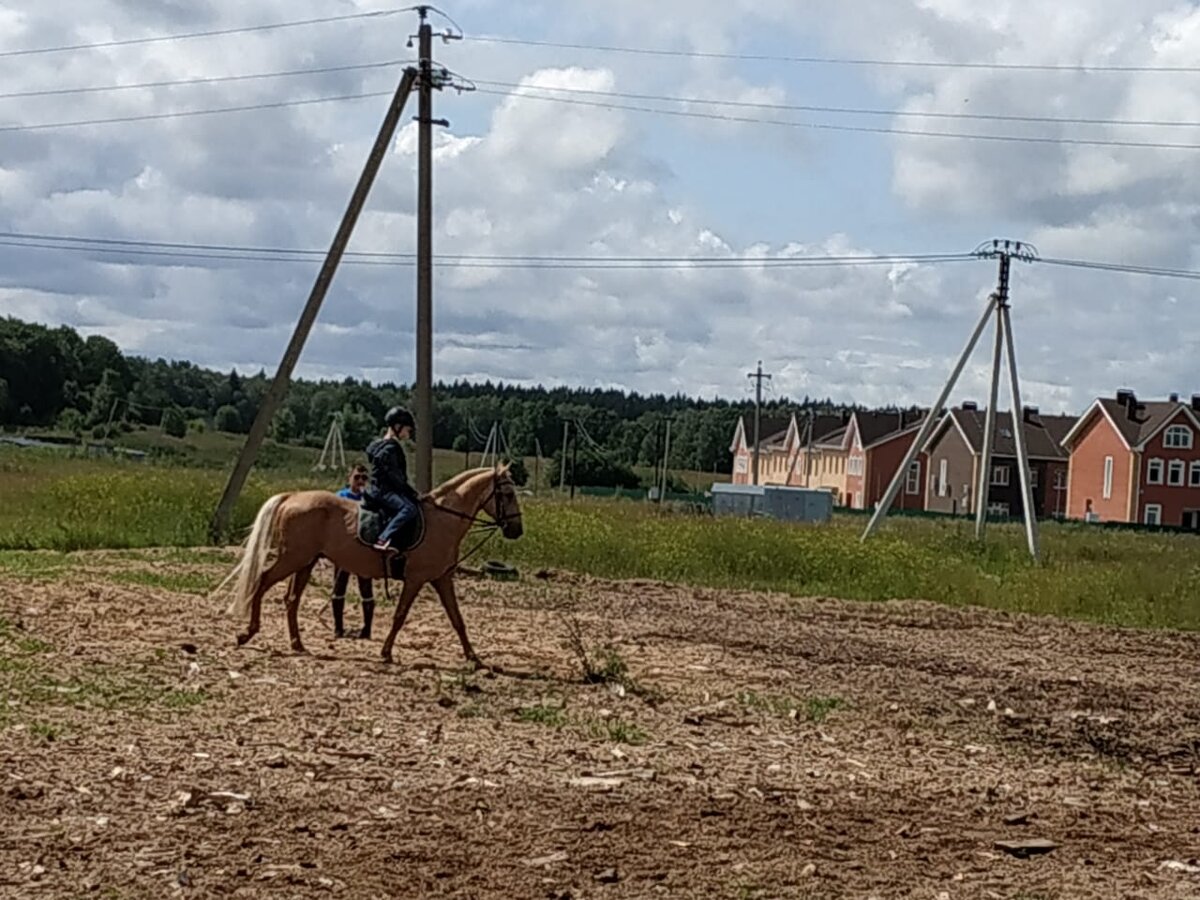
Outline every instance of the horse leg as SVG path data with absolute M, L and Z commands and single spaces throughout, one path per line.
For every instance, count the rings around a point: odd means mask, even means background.
M 301 641 L 298 623 L 298 613 L 301 596 L 309 580 L 316 561 L 315 559 L 299 569 L 293 574 L 287 597 L 287 621 L 292 650 L 297 653 L 306 653 Z
M 261 617 L 262 601 L 266 593 L 275 585 L 287 577 L 287 574 L 277 562 L 266 572 L 260 576 L 259 582 L 251 601 L 250 620 L 247 630 L 237 635 L 237 645 L 242 646 L 259 632 L 261 625 Z
M 440 599 L 446 613 L 460 640 L 465 658 L 477 668 L 481 667 L 482 663 L 471 644 L 459 609 L 452 573 L 447 573 L 434 582 L 434 587 Z
M 392 662 L 392 649 L 398 633 L 402 627 L 422 584 L 405 581 L 397 605 L 391 629 L 383 645 L 381 652 L 382 659 L 386 662 Z

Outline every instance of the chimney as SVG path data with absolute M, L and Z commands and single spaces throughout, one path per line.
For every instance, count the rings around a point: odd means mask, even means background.
M 1194 412 L 1200 414 L 1200 393 L 1191 395 L 1191 407 Z
M 1025 406 L 1023 409 L 1023 420 L 1027 423 L 1033 422 L 1039 416 L 1039 408 L 1035 406 Z
M 1145 405 L 1137 402 L 1131 398 L 1127 406 L 1127 417 L 1132 421 L 1136 422 L 1140 421 L 1139 414 L 1145 410 Z
M 1116 394 L 1116 400 L 1119 405 L 1127 407 L 1135 400 L 1135 395 L 1133 391 L 1129 389 L 1119 389 Z
M 975 401 L 964 401 L 961 406 L 962 411 L 978 411 L 978 406 Z
M 1174 403 L 1178 403 L 1180 400 L 1180 395 L 1176 392 L 1172 392 L 1169 396 L 1169 402 Z

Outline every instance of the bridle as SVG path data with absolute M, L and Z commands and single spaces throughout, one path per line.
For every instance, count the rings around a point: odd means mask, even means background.
M 430 504 L 433 508 L 469 522 L 474 526 L 491 532 L 502 528 L 509 522 L 521 517 L 521 513 L 510 513 L 507 509 L 507 505 L 504 494 L 500 491 L 500 472 L 493 472 L 491 491 L 479 506 L 478 511 L 473 514 L 464 513 L 430 500 Z M 496 516 L 480 517 L 486 506 L 494 500 Z

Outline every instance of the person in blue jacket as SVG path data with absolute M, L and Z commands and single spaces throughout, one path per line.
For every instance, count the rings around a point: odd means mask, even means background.
M 411 413 L 402 407 L 397 406 L 390 409 L 385 416 L 386 434 L 373 441 L 365 450 L 371 469 L 370 484 L 364 496 L 370 506 L 383 512 L 389 519 L 374 548 L 386 552 L 393 550 L 393 542 L 404 527 L 418 516 L 419 495 L 408 479 L 406 460 L 401 441 L 412 438 L 415 428 L 415 421 Z
M 336 638 L 346 637 L 343 620 L 346 595 L 350 573 L 344 570 L 335 569 L 333 590 L 331 600 L 335 634 Z M 349 636 L 361 639 L 370 639 L 374 608 L 373 585 L 371 578 L 359 576 L 357 582 L 362 603 L 363 625 L 359 632 Z M 368 469 L 362 465 L 356 465 L 349 474 L 348 485 L 337 492 L 337 496 L 361 503 L 369 479 Z

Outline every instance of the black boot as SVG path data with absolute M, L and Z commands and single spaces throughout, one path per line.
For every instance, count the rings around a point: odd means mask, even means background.
M 371 629 L 375 604 L 373 600 L 372 601 L 364 600 L 361 605 L 363 618 L 363 625 L 357 636 L 360 639 L 366 640 L 371 638 Z
M 340 597 L 332 597 L 331 602 L 335 638 L 340 638 L 344 637 L 344 616 L 345 596 Z

